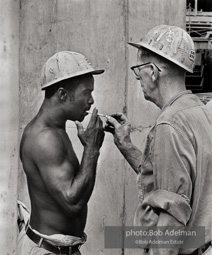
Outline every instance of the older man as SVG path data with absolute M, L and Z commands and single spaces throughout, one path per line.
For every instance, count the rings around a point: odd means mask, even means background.
M 94 102 L 92 95 L 94 88 L 94 80 L 93 75 L 101 74 L 105 70 L 95 70 L 84 56 L 79 53 L 66 51 L 59 52 L 50 58 L 45 64 L 43 69 L 41 90 L 45 90 L 45 97 L 42 105 L 38 113 L 26 127 L 21 140 L 20 153 L 24 170 L 26 174 L 31 204 L 31 215 L 26 227 L 21 230 L 18 241 L 18 255 L 45 254 L 80 254 L 79 248 L 86 240 L 86 236 L 84 232 L 87 214 L 87 204 L 94 188 L 97 162 L 104 137 L 104 133 L 101 119 L 99 118 L 97 109 L 94 109 L 89 123 L 85 131 L 81 123 Z M 67 120 L 75 121 L 77 125 L 79 138 L 84 148 L 81 164 L 79 163 L 65 128 Z
M 211 251 L 212 229 L 212 201 L 211 197 L 212 191 L 212 114 L 203 105 L 197 96 L 193 95 L 191 91 L 186 90 L 185 83 L 185 71 L 193 72 L 195 57 L 194 45 L 192 39 L 183 29 L 173 26 L 161 25 L 152 29 L 141 42 L 129 44 L 138 49 L 137 60 L 137 65 L 131 68 L 139 81 L 145 98 L 160 107 L 162 111 L 148 135 L 145 148 L 143 153 L 132 144 L 130 137 L 130 124 L 127 118 L 121 113 L 114 114 L 108 120 L 106 129 L 113 133 L 115 144 L 138 175 L 139 202 L 134 219 L 135 226 L 157 227 L 162 226 L 166 228 L 171 227 L 183 229 L 187 226 L 192 227 L 205 227 L 205 239 L 196 247 L 194 242 L 187 247 L 174 246 L 156 247 L 147 246 L 145 252 L 151 254 L 207 254 Z M 176 244 L 180 237 L 174 236 Z

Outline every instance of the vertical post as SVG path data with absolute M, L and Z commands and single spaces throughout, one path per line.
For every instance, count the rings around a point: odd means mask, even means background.
M 19 0 L 0 0 L 0 49 L 0 75 L 1 79 L 0 86 L 0 117 L 0 167 L 0 241 L 1 254 L 4 255 L 10 254 L 11 255 L 16 254 L 16 246 L 17 224 L 16 211 L 17 186 L 19 134 Z
M 194 7 L 195 11 L 195 17 L 197 15 L 198 7 L 198 0 L 195 0 L 195 9 Z

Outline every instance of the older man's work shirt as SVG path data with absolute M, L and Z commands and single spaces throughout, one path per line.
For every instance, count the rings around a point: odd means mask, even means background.
M 201 102 L 198 97 L 193 94 L 189 91 L 183 91 L 167 103 L 162 110 L 162 112 L 148 136 L 140 167 L 138 176 L 139 202 L 135 215 L 134 222 L 135 226 L 171 226 L 175 225 L 190 226 L 204 226 L 206 237 L 205 243 L 209 242 L 212 238 L 211 232 L 212 224 L 212 124 L 212 114 Z M 179 251 L 183 253 L 187 251 L 183 250 Z

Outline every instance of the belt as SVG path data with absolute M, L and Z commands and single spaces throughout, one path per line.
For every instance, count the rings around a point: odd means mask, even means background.
M 191 255 L 200 255 L 204 253 L 211 245 L 212 247 L 212 241 L 211 241 L 206 244 L 202 246 L 193 252 L 194 253 L 188 254 Z M 180 254 L 178 255 L 182 255 L 184 254 Z
M 66 255 L 70 255 L 78 251 L 79 251 L 80 245 L 70 246 L 55 246 L 51 244 L 47 241 L 38 235 L 34 232 L 32 230 L 29 226 L 26 231 L 27 236 L 35 243 L 39 245 L 39 247 L 40 247 L 49 251 L 53 253 L 62 255 L 62 254 Z

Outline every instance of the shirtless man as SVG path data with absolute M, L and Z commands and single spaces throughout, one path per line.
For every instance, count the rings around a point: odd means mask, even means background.
M 21 142 L 20 152 L 22 164 L 27 177 L 28 188 L 31 202 L 31 213 L 28 225 L 20 232 L 18 240 L 18 255 L 39 254 L 81 254 L 79 251 L 79 245 L 83 244 L 86 240 L 86 236 L 84 232 L 87 214 L 87 204 L 94 188 L 97 162 L 104 137 L 104 133 L 101 119 L 99 118 L 97 109 L 94 109 L 89 123 L 86 130 L 84 130 L 81 123 L 94 102 L 92 95 L 94 88 L 94 80 L 93 75 L 103 73 L 105 70 L 94 70 L 93 68 L 84 56 L 78 53 L 70 52 L 59 52 L 50 58 L 44 66 L 42 76 L 43 80 L 42 85 L 42 90 L 45 90 L 45 97 L 42 105 L 38 113 L 35 117 L 25 128 Z M 65 129 L 66 121 L 68 120 L 75 121 L 78 129 L 78 136 L 84 148 L 82 159 L 80 165 L 73 149 L 72 144 Z

